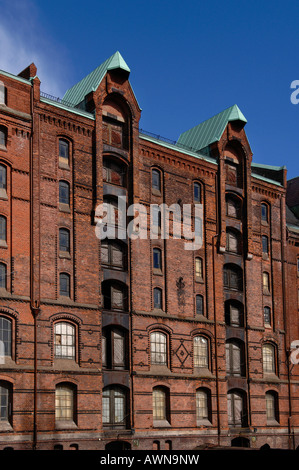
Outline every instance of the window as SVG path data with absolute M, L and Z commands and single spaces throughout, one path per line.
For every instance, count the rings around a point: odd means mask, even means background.
M 201 295 L 196 295 L 196 315 L 202 315 L 204 314 L 203 301 L 203 296 Z
M 60 139 L 59 140 L 59 163 L 61 163 L 68 166 L 69 164 L 69 144 L 66 140 Z
M 75 386 L 71 384 L 65 383 L 61 383 L 56 386 L 55 401 L 55 417 L 56 421 L 60 421 L 75 422 L 75 410 L 76 390 Z
M 103 402 L 102 407 L 102 415 L 103 425 L 112 429 L 115 428 L 126 428 L 127 422 L 127 395 L 126 390 L 120 387 L 112 386 L 104 389 L 102 398 Z
M 7 422 L 7 423 L 11 423 L 12 413 L 12 389 L 11 385 L 7 382 L 3 381 L 0 381 L 0 423 Z
M 0 245 L 2 241 L 6 243 L 7 237 L 7 220 L 5 216 L 0 216 Z
M 120 186 L 124 186 L 125 182 L 125 170 L 123 166 L 113 160 L 108 159 L 104 157 L 103 164 L 103 181 L 108 183 L 113 184 Z
M 210 422 L 211 412 L 211 402 L 210 391 L 205 389 L 198 389 L 196 392 L 196 415 L 197 421 L 209 420 Z
M 6 103 L 6 88 L 3 82 L 0 82 L 0 105 L 5 105 Z
M 153 332 L 150 336 L 151 361 L 151 364 L 160 365 L 167 365 L 167 338 L 165 334 L 160 332 Z
M 70 234 L 69 230 L 64 228 L 60 228 L 59 231 L 59 251 L 65 253 L 70 253 Z
M 266 306 L 264 308 L 264 324 L 268 326 L 272 325 L 271 324 L 271 311 L 270 307 Z
M 151 229 L 154 234 L 157 234 L 161 233 L 161 222 L 162 218 L 161 209 L 158 205 L 152 205 L 151 208 L 151 219 L 152 217 L 151 224 L 152 224 Z
M 102 292 L 103 298 L 104 308 L 110 310 L 127 310 L 127 289 L 126 285 L 119 282 L 111 281 L 104 281 L 102 284 Z
M 7 131 L 6 127 L 2 126 L 0 126 L 0 146 L 6 147 L 7 135 Z
M 153 169 L 152 172 L 152 189 L 158 192 L 161 192 L 161 173 L 159 170 Z
M 153 268 L 161 271 L 162 269 L 162 263 L 161 250 L 158 248 L 154 248 L 153 251 Z
M 125 265 L 125 254 L 124 250 L 125 250 L 124 246 L 117 242 L 113 242 L 109 240 L 103 240 L 101 243 L 101 260 L 103 265 L 106 265 L 112 268 L 119 269 L 124 269 Z
M 242 291 L 243 287 L 243 279 L 242 269 L 235 265 L 225 265 L 224 268 L 224 287 L 230 289 L 235 290 Z
M 268 223 L 268 205 L 264 203 L 262 203 L 261 206 L 261 220 L 264 222 Z
M 232 340 L 226 342 L 226 371 L 228 375 L 233 376 L 245 376 L 245 368 L 244 347 L 243 343 Z
M 268 256 L 269 252 L 268 239 L 268 237 L 263 235 L 262 238 L 262 251 L 263 255 L 264 255 Z
M 297 275 L 299 278 L 299 258 L 297 258 Z
M 201 336 L 195 336 L 193 340 L 193 353 L 194 367 L 197 368 L 207 368 L 209 367 L 208 346 L 208 341 L 205 337 Z
M 68 183 L 65 181 L 60 181 L 59 184 L 59 203 L 62 204 L 69 205 L 70 203 L 70 188 L 69 183 Z
M 126 335 L 125 331 L 119 328 L 115 327 L 107 327 L 103 329 L 102 338 L 102 361 L 103 365 L 106 369 L 115 370 L 125 370 L 127 367 L 126 358 L 127 354 Z
M 1 164 L 0 165 L 0 189 L 6 190 L 7 188 L 7 170 L 5 166 Z
M 266 392 L 265 396 L 266 402 L 266 414 L 267 422 L 271 422 L 270 423 L 274 421 L 279 422 L 278 403 L 278 395 L 276 392 L 268 391 L 270 392 Z
M 244 325 L 244 320 L 243 305 L 240 303 L 236 301 L 229 300 L 225 302 L 225 321 L 227 325 L 235 327 L 243 327 Z
M 157 309 L 161 309 L 161 311 L 163 307 L 162 304 L 162 289 L 158 288 L 154 288 L 154 308 Z
M 235 391 L 230 391 L 227 396 L 228 412 L 228 422 L 229 426 L 238 427 L 243 427 L 247 426 L 247 414 L 245 406 L 245 394 L 242 392 L 237 390 Z
M 240 234 L 239 234 L 236 232 L 228 229 L 226 233 L 226 251 L 238 254 L 239 252 L 240 254 Z
M 153 390 L 153 418 L 154 422 L 157 421 L 169 421 L 169 390 L 164 387 L 155 387 Z
M 262 348 L 262 352 L 263 370 L 264 373 L 270 373 L 274 374 L 276 373 L 275 360 L 275 347 L 271 344 L 264 344 Z
M 5 264 L 4 263 L 0 263 L 0 288 L 5 289 L 7 288 L 7 268 Z
M 241 201 L 238 199 L 231 196 L 227 196 L 226 201 L 226 215 L 229 217 L 240 219 L 241 215 Z
M 195 259 L 195 280 L 197 281 L 201 281 L 203 278 L 203 262 L 201 258 L 197 257 Z
M 75 327 L 71 324 L 67 322 L 57 322 L 55 325 L 55 358 L 75 359 L 75 346 L 76 340 L 75 333 Z
M 10 320 L 5 317 L 0 317 L 0 342 L 2 342 L 4 348 L 3 352 L 6 357 L 11 357 L 12 355 L 12 324 L 11 320 Z
M 196 182 L 195 182 L 193 186 L 193 198 L 194 202 L 201 202 L 201 187 L 200 183 Z
M 263 290 L 265 294 L 270 293 L 270 280 L 269 273 L 265 272 L 263 272 Z
M 65 273 L 61 273 L 59 276 L 60 288 L 60 295 L 63 296 L 70 297 L 70 278 L 69 274 Z

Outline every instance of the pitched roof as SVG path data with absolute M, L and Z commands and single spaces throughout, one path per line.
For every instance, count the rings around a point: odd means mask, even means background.
M 63 100 L 73 104 L 77 105 L 82 102 L 87 94 L 97 89 L 104 77 L 108 70 L 121 69 L 125 71 L 129 74 L 130 70 L 128 66 L 119 52 L 118 51 L 80 81 L 68 90 L 66 92 L 63 98 Z
M 219 141 L 228 123 L 229 122 L 238 120 L 244 122 L 245 125 L 247 121 L 243 114 L 236 104 L 223 111 L 185 132 L 180 135 L 177 143 L 186 146 L 195 150 L 201 150 L 214 142 Z

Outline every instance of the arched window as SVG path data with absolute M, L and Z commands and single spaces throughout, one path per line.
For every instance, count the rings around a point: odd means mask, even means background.
M 0 189 L 2 189 L 6 191 L 7 187 L 7 169 L 5 165 L 0 164 Z
M 55 358 L 71 359 L 75 360 L 76 333 L 75 327 L 71 323 L 62 321 L 55 323 L 55 330 L 54 335 L 55 341 L 54 350 Z
M 0 381 L 0 423 L 2 422 L 6 422 L 11 424 L 12 418 L 12 387 L 10 383 L 5 381 Z
M 6 217 L 1 215 L 0 218 L 0 244 L 4 242 L 5 244 L 7 240 L 7 221 Z
M 60 296 L 70 297 L 70 275 L 66 273 L 60 273 L 59 278 L 59 288 Z
M 200 425 L 200 422 L 207 420 L 211 421 L 211 395 L 210 390 L 202 388 L 200 388 L 196 390 L 196 415 L 197 421 Z
M 265 294 L 269 294 L 270 292 L 270 277 L 268 272 L 263 272 L 263 291 Z
M 225 321 L 227 325 L 237 327 L 243 327 L 244 325 L 244 310 L 243 305 L 239 302 L 233 300 L 229 300 L 225 302 Z
M 157 331 L 150 333 L 150 338 L 151 360 L 151 364 L 158 365 L 166 365 L 167 367 L 167 338 L 166 334 Z
M 116 161 L 116 160 L 105 157 L 103 160 L 103 181 L 108 183 L 117 185 L 118 186 L 125 186 L 125 173 L 126 175 L 125 167 L 121 163 Z
M 7 289 L 7 267 L 4 263 L 0 263 L 0 288 L 5 289 Z
M 64 139 L 59 139 L 59 164 L 63 164 L 64 165 L 69 166 L 70 161 L 69 154 L 69 142 Z
M 102 264 L 110 267 L 111 268 L 120 269 L 120 270 L 125 268 L 125 246 L 118 242 L 106 239 L 101 242 L 101 258 Z
M 204 315 L 204 305 L 203 296 L 198 294 L 196 296 L 196 315 Z
M 160 288 L 154 288 L 154 308 L 162 310 L 163 309 L 162 294 L 162 289 Z
M 261 206 L 261 218 L 262 222 L 267 223 L 269 223 L 269 209 L 268 204 L 264 203 L 262 203 Z
M 104 327 L 102 334 L 102 363 L 104 368 L 111 370 L 125 370 L 127 367 L 127 360 L 126 360 L 128 353 L 127 349 L 126 332 L 122 329 L 114 326 Z
M 153 169 L 152 172 L 152 190 L 157 193 L 160 193 L 161 191 L 161 173 L 159 170 L 155 169 Z
M 235 230 L 230 229 L 228 228 L 226 232 L 226 251 L 237 254 L 241 254 L 241 238 L 240 233 Z
M 59 203 L 64 205 L 69 206 L 70 202 L 70 186 L 68 182 L 64 181 L 60 180 L 62 181 L 59 181 Z
M 225 150 L 225 164 L 226 180 L 226 184 L 242 188 L 242 164 L 239 157 L 238 153 L 235 148 L 228 146 Z
M 153 416 L 154 424 L 155 426 L 155 422 L 168 421 L 169 421 L 170 416 L 169 403 L 169 391 L 170 390 L 165 387 L 155 387 L 153 390 Z
M 227 195 L 226 198 L 226 215 L 233 218 L 240 219 L 241 217 L 241 200 L 238 198 L 231 195 Z
M 162 257 L 161 250 L 158 248 L 153 248 L 153 269 L 155 269 L 161 271 L 162 269 Z
M 264 235 L 262 237 L 262 252 L 263 256 L 264 256 L 268 257 L 269 253 L 269 246 L 268 237 Z
M 202 198 L 201 192 L 202 194 L 201 188 L 201 184 L 197 182 L 196 181 L 193 185 L 193 201 L 196 202 L 200 203 Z
M 112 386 L 104 388 L 102 398 L 102 416 L 103 426 L 112 429 L 122 428 L 126 428 L 127 424 L 127 393 L 125 389 L 121 387 L 115 386 Z
M 64 228 L 60 228 L 59 231 L 59 251 L 63 253 L 70 253 L 70 232 L 68 229 Z
M 110 310 L 123 310 L 121 311 L 127 310 L 127 286 L 120 282 L 109 280 L 102 282 L 102 292 L 103 298 L 104 308 Z
M 196 257 L 195 260 L 195 280 L 200 282 L 201 281 L 203 280 L 203 262 L 202 258 L 198 257 Z
M 226 371 L 228 375 L 233 376 L 245 376 L 245 355 L 244 344 L 240 341 L 234 340 L 230 340 L 226 342 Z
M 275 346 L 269 343 L 267 343 L 263 345 L 262 350 L 263 371 L 264 373 L 268 373 L 275 374 L 276 372 L 276 366 L 275 351 Z
M 242 270 L 239 266 L 232 264 L 226 264 L 228 265 L 224 265 L 224 276 L 223 280 L 225 288 L 233 290 L 242 291 L 243 289 L 243 275 Z
M 205 337 L 201 336 L 195 336 L 193 339 L 193 356 L 194 368 L 208 368 L 209 366 L 208 342 L 208 341 Z
M 233 390 L 228 392 L 227 396 L 228 414 L 228 422 L 229 426 L 236 427 L 246 427 L 248 423 L 248 420 L 246 406 L 246 396 L 244 392 L 240 390 Z
M 274 421 L 278 423 L 279 421 L 278 399 L 278 395 L 277 392 L 273 391 L 269 391 L 265 393 L 266 405 L 266 413 L 267 423 L 270 424 L 274 422 Z
M 12 321 L 6 317 L 0 316 L 0 341 L 3 346 L 3 351 L 0 351 L 7 357 L 11 357 L 12 355 Z
M 68 383 L 61 383 L 56 386 L 55 397 L 55 418 L 56 422 L 62 421 L 71 422 L 76 422 L 76 386 L 72 384 Z
M 265 306 L 264 309 L 264 323 L 266 326 L 270 326 L 271 324 L 271 308 L 267 306 Z
M 6 147 L 7 141 L 7 128 L 3 126 L 0 125 L 0 146 L 5 147 Z

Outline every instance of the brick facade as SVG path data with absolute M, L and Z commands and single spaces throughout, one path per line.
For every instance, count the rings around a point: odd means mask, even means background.
M 17 76 L 0 72 L 0 128 L 5 141 L 0 147 L 0 162 L 7 179 L 0 178 L 0 217 L 5 218 L 6 230 L 0 241 L 0 264 L 7 270 L 1 282 L 0 327 L 11 332 L 0 337 L 8 343 L 5 360 L 0 365 L 0 390 L 3 397 L 0 421 L 0 448 L 29 449 L 77 448 L 82 449 L 128 448 L 137 449 L 192 449 L 207 445 L 294 448 L 299 445 L 298 365 L 291 362 L 291 343 L 299 339 L 298 305 L 299 297 L 299 220 L 296 214 L 299 202 L 293 183 L 287 184 L 285 169 L 254 164 L 242 119 L 228 120 L 220 138 L 201 151 L 169 143 L 139 131 L 140 109 L 128 79 L 129 72 L 122 59 L 117 65 L 107 67 L 95 90 L 85 90 L 84 100 L 72 105 L 42 95 L 34 63 Z M 97 209 L 102 202 L 114 201 L 119 196 L 125 197 L 128 205 L 141 204 L 148 210 L 154 204 L 203 206 L 203 244 L 197 250 L 187 250 L 188 234 L 177 240 L 170 223 L 170 239 L 150 238 L 148 222 L 146 239 L 127 237 L 108 244 L 96 237 Z M 199 184 L 200 198 L 195 202 L 194 183 Z M 69 153 L 66 159 L 59 147 L 65 142 Z M 160 187 L 155 186 L 153 169 L 157 171 Z

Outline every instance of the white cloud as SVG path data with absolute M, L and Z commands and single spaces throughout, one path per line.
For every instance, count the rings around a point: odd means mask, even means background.
M 67 53 L 61 45 L 57 44 L 48 32 L 41 30 L 37 11 L 35 5 L 29 0 L 20 0 L 11 1 L 1 0 L 0 4 L 2 12 L 0 19 L 0 69 L 16 75 L 33 62 L 37 67 L 37 74 L 41 82 L 41 90 L 45 92 L 58 97 L 62 97 L 67 88 L 65 78 L 68 74 L 67 59 Z

